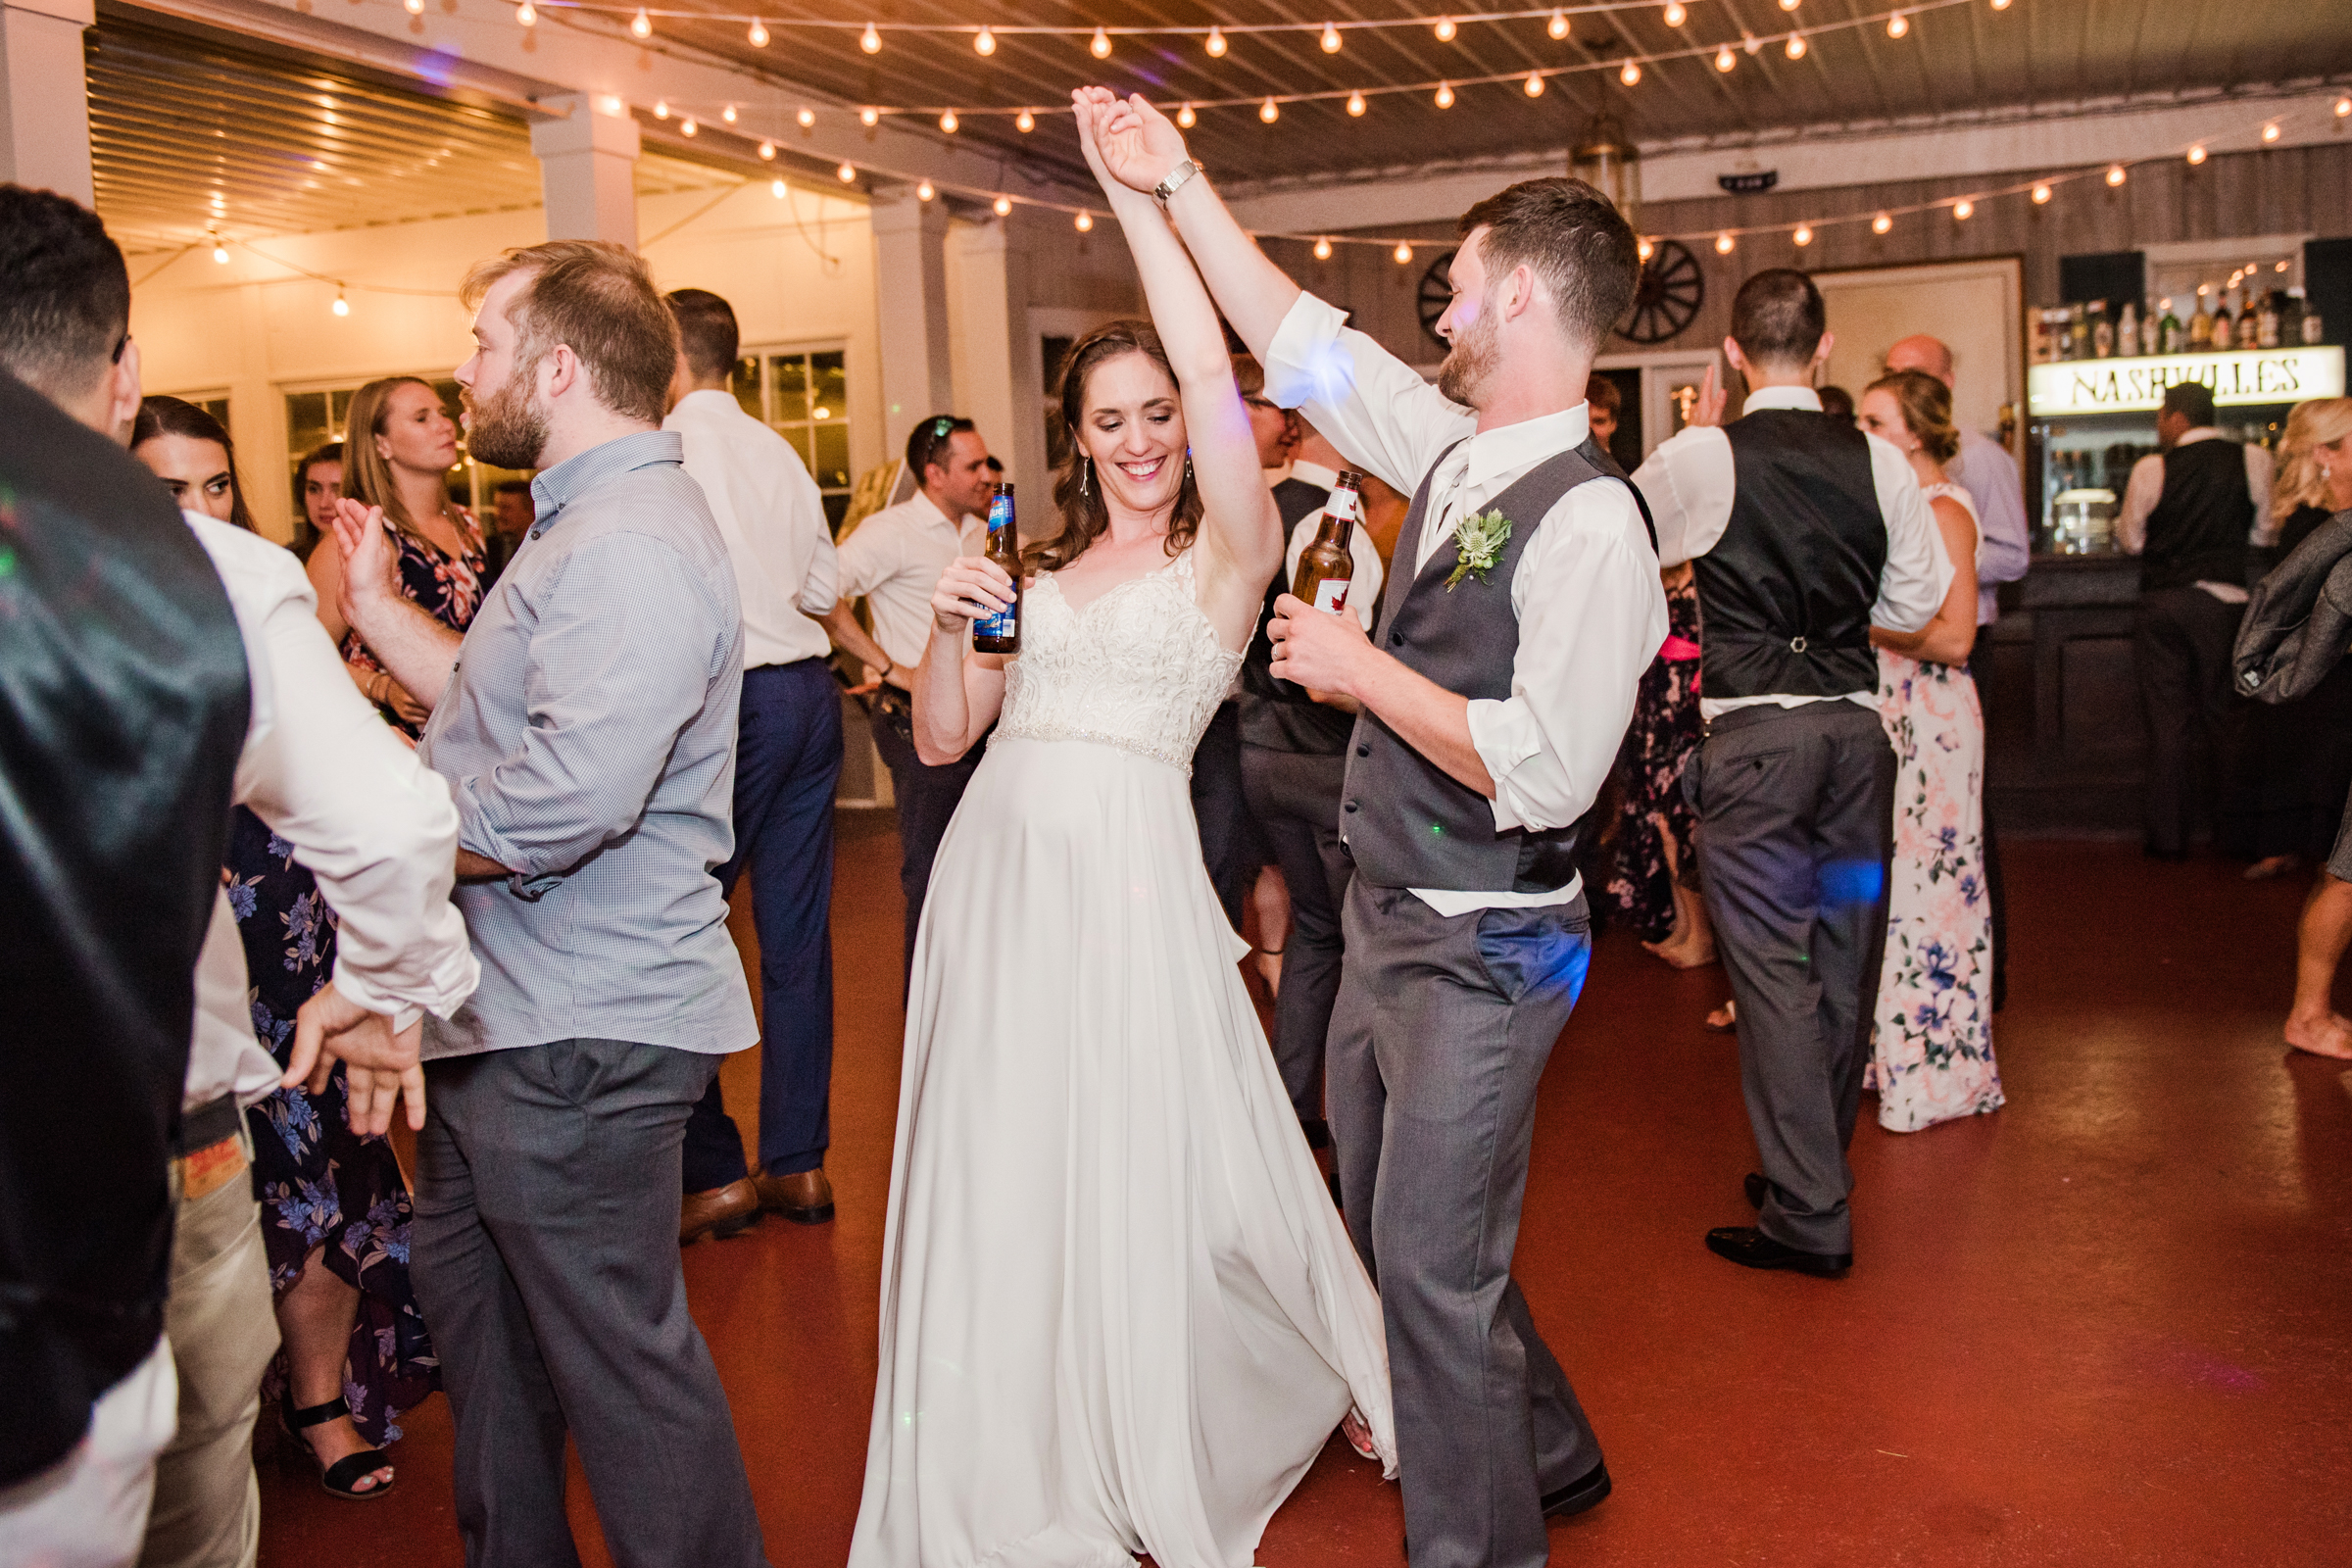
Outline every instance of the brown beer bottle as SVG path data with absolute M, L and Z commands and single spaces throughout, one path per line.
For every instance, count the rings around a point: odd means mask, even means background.
M 973 650 L 983 653 L 1008 655 L 1019 653 L 1022 589 L 1022 565 L 1015 518 L 1014 486 L 1006 481 L 996 485 L 989 513 L 984 558 L 998 564 L 1011 579 L 1012 604 L 1004 610 L 973 622 Z
M 1293 578 L 1292 594 L 1315 609 L 1335 615 L 1345 610 L 1354 571 L 1350 547 L 1355 526 L 1361 515 L 1360 475 L 1353 471 L 1342 471 L 1331 489 L 1315 539 L 1301 555 Z

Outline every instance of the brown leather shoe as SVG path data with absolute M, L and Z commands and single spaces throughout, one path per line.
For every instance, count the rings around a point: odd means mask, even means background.
M 748 1175 L 719 1188 L 683 1196 L 679 1233 L 680 1246 L 690 1245 L 707 1234 L 722 1240 L 745 1232 L 758 1223 L 761 1210 L 760 1193 Z
M 834 1197 L 826 1173 L 820 1168 L 811 1171 L 783 1175 L 762 1174 L 755 1178 L 760 1209 L 780 1213 L 788 1220 L 805 1225 L 822 1224 L 833 1219 L 835 1212 Z

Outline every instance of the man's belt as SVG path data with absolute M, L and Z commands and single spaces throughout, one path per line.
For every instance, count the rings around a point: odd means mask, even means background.
M 201 1199 L 224 1186 L 247 1168 L 247 1161 L 241 1137 L 243 1115 L 231 1092 L 184 1111 L 172 1152 L 179 1176 L 182 1202 Z

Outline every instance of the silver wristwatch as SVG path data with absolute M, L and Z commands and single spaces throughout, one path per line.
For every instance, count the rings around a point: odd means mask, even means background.
M 1187 182 L 1203 172 L 1201 165 L 1196 160 L 1189 158 L 1174 167 L 1153 189 L 1152 195 L 1163 204 L 1169 201 Z

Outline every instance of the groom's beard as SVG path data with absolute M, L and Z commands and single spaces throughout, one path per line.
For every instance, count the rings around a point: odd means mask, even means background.
M 1469 329 L 1456 336 L 1440 369 L 1437 384 L 1442 394 L 1457 405 L 1477 409 L 1492 380 L 1498 360 L 1497 323 L 1494 313 L 1483 304 Z
M 468 434 L 470 455 L 478 462 L 502 468 L 528 469 L 536 467 L 547 441 L 548 429 L 545 412 L 535 407 L 527 390 L 535 383 L 535 365 L 517 368 L 503 386 L 486 400 L 477 400 L 468 392 L 465 400 L 469 407 Z

